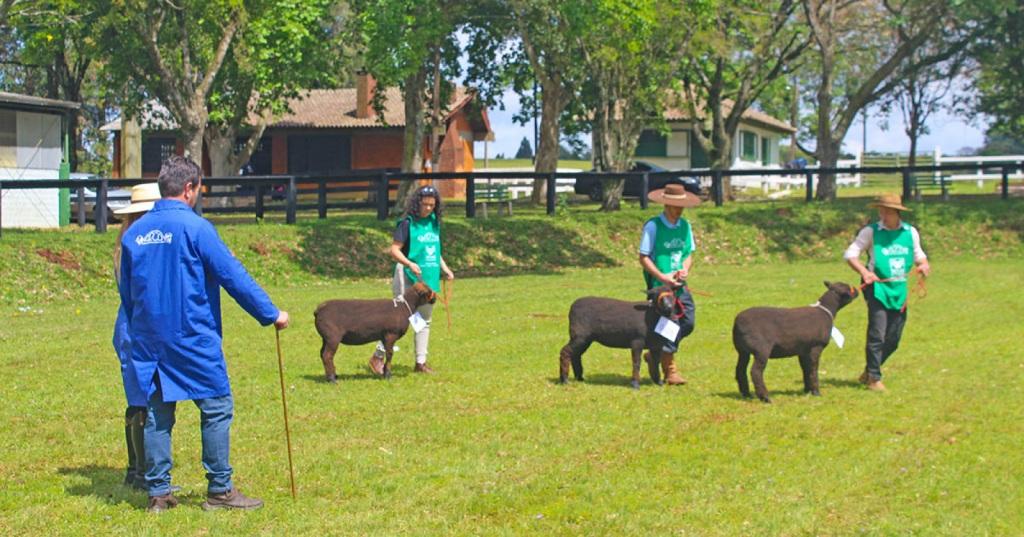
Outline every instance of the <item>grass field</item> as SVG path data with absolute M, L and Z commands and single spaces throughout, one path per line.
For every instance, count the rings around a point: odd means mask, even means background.
M 386 227 L 361 216 L 299 226 L 221 226 L 222 231 L 279 305 L 293 313 L 293 326 L 282 334 L 299 499 L 290 500 L 274 337 L 225 298 L 225 346 L 236 402 L 232 457 L 238 487 L 267 501 L 265 509 L 250 513 L 205 513 L 197 410 L 187 402 L 179 406 L 173 480 L 184 487 L 182 507 L 158 517 L 144 513 L 145 495 L 123 489 L 123 395 L 109 337 L 118 302 L 100 275 L 108 267 L 110 237 L 85 233 L 5 232 L 0 259 L 7 281 L 20 269 L 39 273 L 17 281 L 72 291 L 14 295 L 7 286 L 0 332 L 0 453 L 0 535 L 414 534 L 965 535 L 1024 534 L 1024 464 L 1020 456 L 1020 411 L 1024 406 L 1024 358 L 1020 351 L 1024 257 L 1020 252 L 1019 205 L 929 207 L 913 216 L 930 238 L 934 272 L 926 299 L 913 299 L 902 347 L 885 367 L 888 394 L 869 393 L 854 382 L 863 367 L 865 308 L 860 299 L 839 314 L 837 326 L 846 336 L 846 349 L 829 346 L 822 357 L 822 398 L 803 396 L 797 360 L 773 360 L 765 377 L 775 405 L 739 399 L 732 373 L 736 359 L 729 336 L 733 315 L 751 305 L 804 306 L 819 297 L 823 279 L 853 281 L 835 250 L 852 233 L 839 222 L 859 214 L 841 203 L 834 206 L 761 205 L 692 213 L 703 247 L 690 284 L 715 296 L 698 299 L 697 328 L 678 356 L 689 386 L 629 388 L 629 353 L 594 346 L 584 358 L 588 381 L 557 386 L 557 353 L 568 337 L 565 315 L 572 300 L 586 294 L 638 299 L 642 283 L 629 252 L 633 237 L 610 238 L 638 226 L 638 210 L 610 216 L 576 212 L 554 219 L 530 216 L 476 223 L 452 218 L 450 235 L 490 241 L 504 227 L 563 240 L 594 227 L 593 239 L 576 245 L 587 252 L 587 270 L 555 261 L 563 252 L 512 240 L 501 260 L 491 262 L 467 246 L 454 251 L 456 272 L 468 264 L 483 276 L 456 281 L 452 333 L 446 332 L 443 310 L 436 309 L 431 359 L 438 375 L 414 376 L 406 337 L 390 383 L 371 378 L 365 366 L 371 347 L 342 347 L 337 358 L 339 384 L 324 383 L 311 311 L 325 298 L 386 296 L 388 283 L 356 273 L 353 265 L 313 270 L 347 256 L 384 235 Z M 813 240 L 800 249 L 781 250 L 785 233 L 809 234 Z M 967 229 L 988 237 L 971 246 L 948 243 Z M 57 269 L 43 273 L 32 259 L 45 246 Z M 77 281 L 61 260 L 80 263 Z M 491 270 L 502 262 L 514 267 L 509 276 Z M 268 259 L 253 244 L 262 244 L 275 255 Z M 304 246 L 301 255 L 284 255 L 294 245 Z

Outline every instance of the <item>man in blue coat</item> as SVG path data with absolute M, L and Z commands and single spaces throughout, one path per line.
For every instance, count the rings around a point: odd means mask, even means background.
M 200 191 L 201 169 L 185 157 L 172 157 L 163 164 L 158 179 L 161 198 L 150 212 L 138 220 L 123 237 L 119 290 L 131 337 L 131 362 L 141 388 L 147 393 L 148 409 L 145 431 L 146 480 L 150 511 L 159 512 L 177 506 L 177 500 L 171 493 L 171 437 L 177 401 L 192 400 L 201 411 L 202 459 L 209 483 L 204 509 L 234 508 L 253 509 L 263 506 L 260 500 L 244 496 L 232 485 L 229 457 L 230 426 L 233 416 L 233 401 L 222 348 L 222 328 L 220 308 L 220 287 L 263 326 L 274 324 L 278 330 L 288 327 L 288 313 L 278 309 L 223 243 L 211 223 L 192 212 Z

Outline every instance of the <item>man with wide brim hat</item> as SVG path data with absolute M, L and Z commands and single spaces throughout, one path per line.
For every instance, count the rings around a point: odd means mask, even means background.
M 931 272 L 927 257 L 922 248 L 918 230 L 901 219 L 901 212 L 910 211 L 896 194 L 881 194 L 867 206 L 878 209 L 879 221 L 862 228 L 844 254 L 845 261 L 861 276 L 864 287 L 864 295 L 868 308 L 868 325 L 866 347 L 866 367 L 859 380 L 873 391 L 886 391 L 882 381 L 881 367 L 898 347 L 907 316 L 907 277 L 914 269 L 925 277 Z M 860 259 L 862 252 L 868 252 L 868 262 L 866 266 Z
M 645 223 L 638 252 L 640 265 L 643 269 L 647 290 L 666 284 L 676 289 L 676 294 L 685 314 L 678 320 L 679 330 L 674 340 L 663 339 L 664 343 L 661 355 L 661 366 L 667 383 L 671 385 L 685 384 L 686 380 L 680 375 L 674 361 L 674 354 L 678 349 L 679 342 L 693 331 L 695 318 L 695 306 L 691 295 L 685 284 L 692 264 L 692 254 L 695 248 L 691 224 L 682 216 L 683 208 L 698 206 L 702 202 L 695 193 L 688 191 L 681 184 L 668 184 L 664 188 L 652 191 L 647 195 L 650 201 L 664 205 L 663 212 Z M 645 355 L 646 361 L 651 359 L 649 355 Z
M 145 184 L 133 185 L 131 192 L 131 202 L 129 206 L 113 211 L 115 215 L 121 215 L 141 213 L 147 212 L 153 208 L 155 202 L 161 199 L 158 183 L 143 183 Z

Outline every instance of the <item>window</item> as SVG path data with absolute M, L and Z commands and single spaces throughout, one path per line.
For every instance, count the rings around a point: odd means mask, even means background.
M 757 136 L 755 133 L 747 131 L 741 131 L 741 136 L 742 140 L 741 147 L 741 159 L 749 161 L 756 161 L 757 157 Z
M 666 137 L 658 132 L 653 130 L 645 130 L 641 132 L 635 152 L 635 156 L 644 157 L 666 157 Z
M 176 139 L 172 137 L 147 137 L 142 144 L 142 173 L 159 173 L 162 164 L 168 159 L 176 154 Z
M 13 110 L 0 110 L 0 168 L 13 168 L 17 167 L 16 161 L 17 131 L 17 113 Z
M 316 135 L 293 135 L 288 137 L 288 173 L 295 174 L 308 174 L 329 175 L 338 174 L 351 169 L 351 139 L 348 135 L 318 134 Z
M 766 166 L 774 163 L 773 155 L 773 151 L 771 149 L 771 144 L 773 139 L 769 137 L 761 137 L 761 160 L 762 164 Z
M 242 175 L 270 175 L 272 172 L 272 138 L 268 137 L 263 137 L 257 145 L 252 154 L 248 163 L 242 167 Z M 239 153 L 247 142 L 248 138 L 239 137 L 236 141 L 236 153 Z
M 671 157 L 686 157 L 690 155 L 690 142 L 689 131 L 677 131 L 673 130 L 668 137 L 666 156 Z

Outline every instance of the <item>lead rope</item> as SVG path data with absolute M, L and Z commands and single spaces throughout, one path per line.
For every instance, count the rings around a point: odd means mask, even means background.
M 404 298 L 404 295 L 400 295 L 393 299 L 393 304 L 396 309 L 399 303 L 404 304 L 409 312 L 410 316 L 412 316 L 413 312 L 411 308 L 407 302 Z

